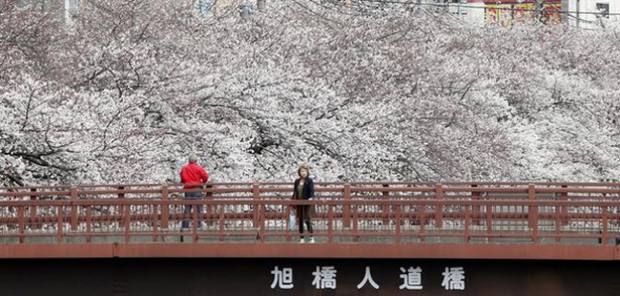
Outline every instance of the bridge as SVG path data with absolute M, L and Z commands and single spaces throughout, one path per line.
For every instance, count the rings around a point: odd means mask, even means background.
M 309 201 L 291 200 L 292 183 L 214 183 L 196 191 L 204 192 L 205 197 L 196 201 L 183 198 L 184 190 L 180 184 L 141 184 L 0 188 L 0 256 L 5 258 L 89 258 L 191 257 L 212 258 L 230 257 L 241 258 L 386 258 L 467 259 L 535 259 L 616 261 L 620 256 L 616 241 L 620 228 L 620 183 L 424 183 L 356 182 L 346 183 L 320 182 L 316 184 L 316 198 Z M 313 219 L 315 244 L 300 244 L 297 229 L 288 222 L 292 206 L 310 204 L 316 211 Z M 204 206 L 203 213 L 182 214 L 185 205 Z M 185 230 L 180 227 L 183 220 L 190 220 L 190 228 Z M 205 222 L 198 228 L 197 220 Z
M 204 192 L 205 198 L 193 200 L 183 198 L 185 191 L 180 184 L 130 184 L 81 186 L 0 188 L 0 283 L 2 295 L 85 295 L 201 295 L 357 295 L 459 295 L 550 296 L 614 295 L 620 291 L 620 280 L 617 276 L 619 250 L 615 242 L 620 229 L 620 183 L 334 183 L 316 183 L 316 198 L 309 201 L 291 200 L 292 183 L 214 183 L 193 191 Z M 316 244 L 299 243 L 299 233 L 289 221 L 292 207 L 310 204 L 316 212 L 313 218 Z M 184 206 L 203 206 L 204 211 L 184 214 Z M 180 228 L 182 220 L 191 221 L 189 230 Z

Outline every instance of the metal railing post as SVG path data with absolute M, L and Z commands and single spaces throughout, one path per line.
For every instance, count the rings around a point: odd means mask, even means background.
M 205 225 L 209 226 L 213 226 L 214 224 L 214 220 L 215 216 L 217 213 L 217 205 L 207 204 L 205 204 L 204 207 L 206 215 L 206 217 L 203 221 L 203 223 L 207 223 Z M 211 183 L 207 183 L 206 185 L 205 183 L 205 195 L 206 199 L 211 200 L 213 199 L 213 186 Z
M 328 229 L 328 243 L 333 243 L 333 221 L 334 217 L 333 212 L 333 206 L 331 205 L 327 205 L 328 209 L 328 219 L 327 223 Z
M 465 212 L 464 231 L 464 243 L 469 244 L 470 242 L 470 232 L 471 218 L 471 214 L 474 210 L 469 208 L 473 208 L 472 205 L 465 205 L 464 208 Z
M 157 242 L 160 222 L 159 216 L 160 218 L 160 213 L 159 209 L 161 205 L 161 202 L 158 206 L 158 204 L 154 204 L 150 205 L 152 209 L 152 223 L 151 221 L 152 229 L 152 240 L 153 242 Z
M 117 194 L 117 198 L 121 200 L 125 198 L 125 194 L 123 193 L 118 192 Z M 124 205 L 121 205 L 119 209 L 120 214 L 121 213 L 125 213 L 125 208 L 128 206 Z M 119 228 L 121 228 L 125 226 L 125 222 L 124 219 L 120 219 L 122 220 L 118 222 L 119 224 Z M 124 186 L 120 186 L 117 188 L 120 192 L 120 190 L 124 190 L 125 188 Z
M 132 207 L 129 205 L 123 205 L 122 224 L 124 227 L 124 235 L 125 243 L 129 243 L 131 239 L 130 236 L 131 215 L 130 209 Z
M 486 211 L 486 218 L 487 234 L 491 234 L 493 231 L 493 205 L 489 203 L 485 203 Z
M 19 205 L 17 211 L 18 209 L 18 213 L 19 233 L 19 243 L 22 244 L 25 242 L 25 206 L 21 205 Z
M 426 204 L 424 204 L 418 207 L 420 208 L 418 220 L 419 219 L 420 222 L 419 237 L 420 242 L 425 242 L 426 238 L 426 219 L 427 221 L 426 214 Z
M 167 184 L 163 184 L 162 186 L 161 207 L 161 226 L 162 230 L 167 230 L 169 226 L 169 189 Z
M 196 199 L 192 199 L 189 201 L 193 204 L 191 204 L 192 222 L 192 242 L 197 244 L 198 240 L 198 220 L 199 222 L 198 213 L 198 206 L 197 202 L 200 200 Z
M 534 184 L 528 184 L 528 196 L 530 203 L 528 210 L 528 221 L 529 227 L 532 231 L 532 240 L 534 244 L 538 243 L 538 206 L 536 203 L 536 189 Z
M 473 205 L 472 210 L 472 214 L 473 218 L 472 219 L 472 224 L 475 225 L 481 225 L 482 223 L 481 218 L 480 220 L 481 206 L 479 205 Z M 478 191 L 472 191 L 471 194 L 471 200 L 475 202 L 481 199 L 481 193 Z M 472 184 L 471 186 L 472 188 L 476 188 L 479 186 L 476 184 Z
M 438 205 L 435 208 L 435 221 L 436 227 L 440 229 L 442 228 L 443 220 L 443 203 L 442 203 L 444 196 L 443 188 L 443 184 L 439 183 L 437 183 L 435 187 L 435 194 L 437 201 L 439 201 Z M 423 221 L 420 222 L 423 223 Z
M 224 227 L 226 223 L 225 218 L 225 210 L 226 206 L 225 205 L 221 205 L 215 209 L 219 209 L 218 214 L 218 218 L 219 224 L 217 228 L 218 228 L 218 240 L 220 241 L 224 241 L 225 237 L 224 233 L 225 227 Z
M 258 183 L 253 183 L 252 186 L 252 197 L 255 202 L 254 204 L 253 215 L 253 227 L 255 228 L 259 227 L 260 217 L 260 213 L 261 205 L 257 202 L 260 198 L 260 187 Z
M 259 215 L 259 224 L 260 230 L 259 228 L 260 243 L 264 243 L 265 241 L 265 232 L 266 214 L 266 210 L 264 205 L 263 207 L 262 203 L 259 207 L 260 208 Z
M 401 241 L 401 226 L 402 220 L 401 218 L 402 204 L 397 204 L 395 210 L 395 243 L 400 245 Z
M 568 220 L 569 209 L 567 205 L 563 205 L 561 208 L 562 222 L 563 225 L 568 225 L 569 219 Z M 565 201 L 565 202 L 568 201 L 568 192 L 561 192 L 560 195 L 560 200 Z M 561 188 L 566 190 L 569 187 L 566 185 L 562 185 Z
M 607 206 L 603 206 L 602 211 L 602 234 L 601 241 L 602 239 L 602 244 L 606 245 L 607 244 L 608 236 L 608 208 Z
M 92 211 L 91 206 L 89 206 L 87 207 L 86 216 L 87 214 L 86 221 L 86 241 L 87 243 L 91 243 L 91 241 L 92 233 L 91 235 L 92 229 Z
M 77 191 L 77 187 L 75 186 L 71 186 L 70 191 L 71 211 L 71 228 L 72 232 L 77 230 L 78 222 L 78 208 L 76 203 L 78 199 Z
M 554 225 L 555 237 L 554 241 L 557 243 L 561 242 L 561 237 L 560 237 L 562 221 L 561 214 L 561 208 L 564 206 L 556 206 L 554 209 Z
M 57 244 L 58 244 L 62 243 L 63 231 L 63 214 L 62 205 L 58 205 L 60 206 L 57 206 L 57 222 L 56 220 L 57 226 L 57 235 L 56 240 Z
M 351 197 L 351 184 L 349 183 L 345 183 L 343 189 L 343 227 L 346 228 L 350 228 L 351 226 L 351 203 L 350 205 Z
M 30 222 L 31 228 L 40 229 L 42 226 L 42 224 L 38 222 L 38 210 L 35 202 L 37 198 L 36 195 L 31 195 L 30 198 L 31 203 L 30 210 Z M 36 188 L 32 188 L 29 190 L 33 193 L 34 193 L 38 190 Z
M 384 190 L 383 192 L 382 190 L 382 200 L 381 213 L 383 217 L 382 222 L 384 226 L 389 225 L 391 212 L 390 210 L 390 206 L 388 203 L 384 202 L 389 199 L 390 192 L 388 190 Z M 382 184 L 382 187 L 386 189 L 389 188 L 389 184 Z

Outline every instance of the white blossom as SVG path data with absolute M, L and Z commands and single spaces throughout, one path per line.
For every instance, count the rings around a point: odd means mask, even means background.
M 104 1 L 84 2 L 69 28 L 31 6 L 0 8 L 0 181 L 5 185 L 124 183 L 178 181 L 178 163 L 195 152 L 216 181 L 291 180 L 299 163 L 307 163 L 318 180 L 367 180 L 594 181 L 619 178 L 620 122 L 618 36 L 606 31 L 591 32 L 558 27 L 469 27 L 452 19 L 396 5 L 339 7 L 314 1 L 274 2 L 248 20 L 241 20 L 235 10 L 224 10 L 212 15 L 189 14 L 181 0 Z

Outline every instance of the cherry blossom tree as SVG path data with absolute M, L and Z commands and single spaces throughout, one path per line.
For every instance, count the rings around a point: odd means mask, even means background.
M 468 180 L 592 181 L 617 178 L 619 134 L 618 35 L 607 31 L 583 31 L 557 26 L 544 27 L 524 24 L 510 28 L 472 26 L 435 11 L 394 4 L 367 3 L 345 6 L 329 1 L 300 0 L 268 3 L 266 8 L 243 19 L 233 7 L 208 16 L 193 14 L 182 1 L 164 0 L 86 0 L 69 24 L 40 9 L 4 1 L 0 9 L 0 181 L 7 185 L 162 182 L 177 181 L 177 172 L 189 153 L 196 153 L 216 181 L 291 180 L 300 162 L 309 164 L 317 180 Z

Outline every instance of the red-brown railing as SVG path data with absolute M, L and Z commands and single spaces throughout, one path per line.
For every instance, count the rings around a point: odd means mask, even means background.
M 613 244 L 620 229 L 620 184 L 612 183 L 397 183 L 368 183 L 316 183 L 316 198 L 310 201 L 294 201 L 290 199 L 292 188 L 291 183 L 215 183 L 197 191 L 205 192 L 205 197 L 196 201 L 183 198 L 184 189 L 178 184 L 137 184 L 55 187 L 0 188 L 0 243 L 62 244 L 118 242 L 129 243 L 161 242 L 172 243 L 181 241 L 197 243 L 210 242 L 269 243 L 298 241 L 297 226 L 288 225 L 288 216 L 295 205 L 309 204 L 315 208 L 314 233 L 317 243 L 330 244 L 355 243 L 383 243 L 406 244 L 416 243 L 509 244 Z M 184 214 L 184 206 L 204 206 L 204 212 Z M 190 228 L 183 230 L 180 223 L 184 220 L 190 221 Z M 197 221 L 204 221 L 203 227 L 198 227 Z

